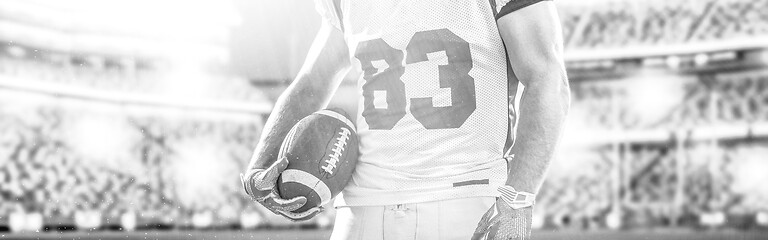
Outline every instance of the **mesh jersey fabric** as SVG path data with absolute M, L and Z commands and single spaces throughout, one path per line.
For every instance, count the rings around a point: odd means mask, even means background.
M 360 138 L 360 158 L 352 178 L 336 204 L 354 206 L 399 204 L 478 196 L 497 196 L 497 188 L 506 181 L 507 168 L 504 152 L 510 133 L 508 73 L 506 53 L 495 22 L 496 5 L 490 4 L 488 0 L 436 0 L 416 1 L 394 0 L 317 0 L 316 8 L 324 19 L 344 32 L 353 63 L 361 68 L 363 75 L 358 82 L 359 101 L 357 119 L 358 134 Z

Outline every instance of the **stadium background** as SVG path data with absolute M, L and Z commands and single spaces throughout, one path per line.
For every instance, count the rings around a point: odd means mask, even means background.
M 294 223 L 281 219 L 248 201 L 242 193 L 237 176 L 247 162 L 271 106 L 299 69 L 319 23 L 311 1 L 117 0 L 0 0 L 0 239 L 229 239 L 327 239 L 334 215 L 332 209 L 308 222 Z M 768 105 L 768 0 L 561 0 L 557 2 L 564 27 L 567 66 L 572 88 L 572 106 L 562 145 L 538 199 L 533 222 L 541 239 L 768 239 Z M 349 73 L 331 104 L 354 112 L 357 73 Z

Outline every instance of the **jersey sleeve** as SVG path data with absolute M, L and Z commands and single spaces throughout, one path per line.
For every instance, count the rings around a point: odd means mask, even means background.
M 343 31 L 342 18 L 340 4 L 340 0 L 315 0 L 315 6 L 316 10 L 319 14 L 323 20 L 329 23 L 333 26 Z
M 495 18 L 498 19 L 508 14 L 524 8 L 539 2 L 548 1 L 552 0 L 491 0 L 492 8 L 493 6 L 496 14 Z

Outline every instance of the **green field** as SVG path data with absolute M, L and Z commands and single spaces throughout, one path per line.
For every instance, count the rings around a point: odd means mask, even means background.
M 330 235 L 330 230 L 264 230 L 242 231 L 158 231 L 136 232 L 112 232 L 96 231 L 92 232 L 36 233 L 26 233 L 16 234 L 0 233 L 0 239 L 36 240 L 61 239 L 86 240 L 96 239 L 105 240 L 164 240 L 187 239 L 214 240 L 237 239 L 264 239 L 281 240 L 285 239 L 310 240 L 328 239 Z M 703 230 L 699 231 L 693 230 L 646 230 L 642 231 L 534 231 L 534 239 L 545 240 L 565 239 L 571 240 L 684 240 L 768 240 L 768 231 Z

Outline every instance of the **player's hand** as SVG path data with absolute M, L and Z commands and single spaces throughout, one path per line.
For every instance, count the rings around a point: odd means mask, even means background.
M 497 198 L 496 202 L 482 217 L 473 235 L 472 240 L 527 240 L 531 239 L 531 228 L 532 212 L 533 206 L 528 204 L 520 204 L 516 202 L 509 203 L 509 196 L 505 199 L 505 191 L 500 190 L 502 197 Z M 516 196 L 512 196 L 513 201 Z
M 281 158 L 266 169 L 252 169 L 245 173 L 240 175 L 241 182 L 246 193 L 255 201 L 259 203 L 272 212 L 283 216 L 291 220 L 296 221 L 308 220 L 322 211 L 322 207 L 315 207 L 301 213 L 296 213 L 292 212 L 304 206 L 307 201 L 306 197 L 301 196 L 290 199 L 282 199 L 278 194 L 276 188 L 276 183 L 279 175 L 286 169 L 288 162 L 286 158 Z

